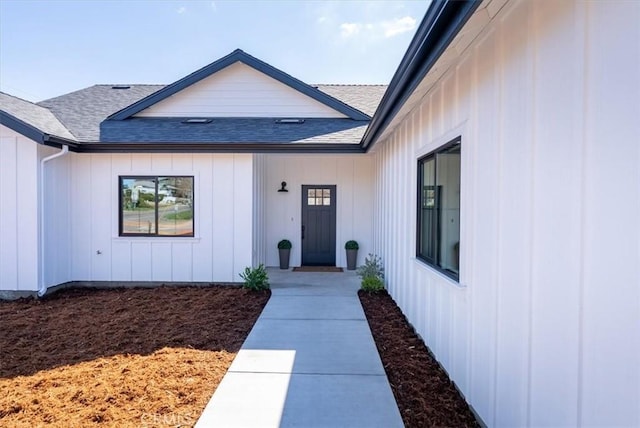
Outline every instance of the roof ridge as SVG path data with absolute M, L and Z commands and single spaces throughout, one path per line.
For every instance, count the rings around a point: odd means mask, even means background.
M 35 104 L 42 106 L 42 103 L 45 103 L 49 101 L 68 96 L 69 95 L 74 94 L 78 92 L 84 91 L 92 87 L 99 86 L 94 84 L 89 86 L 85 87 L 66 93 L 56 96 L 39 101 Z
M 71 95 L 80 92 L 85 91 L 90 88 L 98 87 L 113 86 L 167 86 L 162 84 L 95 84 L 88 86 L 66 93 L 56 96 L 39 101 L 34 104 L 47 108 L 41 104 L 46 103 L 53 100 Z

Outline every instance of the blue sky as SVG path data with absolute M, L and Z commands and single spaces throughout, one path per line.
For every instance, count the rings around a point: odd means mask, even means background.
M 208 64 L 238 48 L 308 83 L 388 83 L 427 9 L 429 1 L 254 1 L 146 0 L 142 1 L 56 0 L 0 0 L 0 90 L 33 101 L 39 101 L 98 83 L 170 83 Z

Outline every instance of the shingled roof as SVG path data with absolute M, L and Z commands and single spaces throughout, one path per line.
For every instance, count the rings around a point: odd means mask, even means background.
M 101 124 L 108 116 L 144 98 L 165 87 L 164 85 L 109 84 L 94 86 L 40 102 L 37 105 L 51 110 L 79 141 L 89 142 L 130 141 L 145 134 L 145 141 L 163 141 L 158 132 L 167 132 L 165 141 L 174 141 L 176 133 L 184 133 L 185 129 L 180 120 L 175 120 L 162 124 L 157 119 L 148 121 L 128 119 L 127 123 L 114 124 L 110 121 L 103 124 L 101 133 Z M 331 96 L 369 115 L 373 114 L 386 88 L 386 85 L 340 85 L 320 84 L 314 86 Z M 358 143 L 366 127 L 361 123 L 344 123 L 343 119 L 325 120 L 326 121 L 307 120 L 303 134 L 309 138 L 309 133 L 316 134 L 315 142 L 334 142 L 337 136 L 341 136 L 343 142 Z M 262 138 L 262 131 L 252 126 L 248 128 L 257 131 L 252 136 L 242 131 L 230 132 L 229 126 L 237 121 L 230 120 L 224 121 L 216 120 L 216 124 L 224 125 L 218 134 L 207 134 L 216 141 L 230 141 L 231 136 L 242 136 L 243 141 L 248 139 L 254 142 Z M 214 128 L 201 125 L 188 130 L 195 133 L 191 139 L 204 137 L 204 130 Z M 281 141 L 296 141 L 301 137 L 290 134 L 288 128 Z M 318 138 L 323 131 L 327 133 L 326 139 Z M 276 130 L 282 132 L 283 127 L 279 126 Z M 140 131 L 134 128 L 140 124 Z M 300 132 L 300 126 L 294 133 Z M 352 131 L 346 133 L 347 128 Z
M 40 106 L 48 108 L 71 132 L 79 141 L 88 142 L 95 142 L 100 141 L 100 123 L 113 113 L 122 109 L 163 88 L 166 85 L 126 85 L 100 84 L 36 103 Z M 126 89 L 112 89 L 114 88 L 128 88 Z
M 169 85 L 127 84 L 106 84 L 96 85 L 34 104 L 2 93 L 0 109 L 4 123 L 39 142 L 71 145 L 72 150 L 95 151 L 147 150 L 155 144 L 159 150 L 185 150 L 189 147 L 200 150 L 217 149 L 234 150 L 237 144 L 244 144 L 244 150 L 257 149 L 277 150 L 280 144 L 290 148 L 300 146 L 322 150 L 324 146 L 335 147 L 341 145 L 344 150 L 356 150 L 386 89 L 386 85 L 333 85 L 329 84 L 309 85 L 237 49 L 236 51 Z M 185 118 L 149 118 L 135 117 L 136 113 L 212 74 L 239 61 L 344 114 L 346 118 L 304 118 L 303 123 L 289 124 L 278 123 L 275 118 L 214 118 L 206 123 L 185 123 Z M 45 133 L 60 140 L 52 141 Z
M 213 118 L 209 123 L 185 123 L 185 118 L 133 118 L 121 121 L 104 121 L 101 125 L 101 142 L 138 143 L 196 143 L 203 142 L 223 144 L 243 143 L 264 144 L 358 144 L 368 125 L 369 121 L 355 121 L 347 119 L 318 118 L 304 119 L 304 123 L 280 123 L 274 118 Z

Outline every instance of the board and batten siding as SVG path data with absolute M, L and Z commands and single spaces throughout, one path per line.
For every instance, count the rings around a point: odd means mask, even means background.
M 640 2 L 512 1 L 507 4 L 389 137 L 375 146 L 375 251 L 384 257 L 389 291 L 480 417 L 490 426 L 640 426 L 640 111 Z M 458 137 L 462 137 L 460 281 L 459 285 L 416 259 L 417 158 Z
M 135 117 L 262 117 L 345 118 L 345 115 L 310 97 L 240 62 L 236 62 L 138 113 Z
M 41 152 L 37 143 L 0 124 L 0 188 L 2 192 L 0 199 L 0 294 L 4 291 L 34 291 L 38 289 L 38 253 L 38 175 Z
M 259 154 L 253 154 L 253 161 L 253 228 L 254 232 L 253 237 L 253 266 L 256 267 L 261 264 L 265 264 L 267 251 L 266 232 L 266 216 L 265 205 L 267 189 L 266 184 L 266 160 L 265 155 Z
M 49 160 L 44 167 L 44 206 L 41 211 L 43 218 L 43 232 L 44 258 L 42 279 L 47 287 L 68 282 L 73 280 L 71 269 L 72 263 L 72 228 L 76 220 L 73 206 L 74 196 L 71 192 L 72 174 L 71 167 L 75 153 L 66 153 L 68 154 Z M 46 157 L 60 152 L 60 149 L 39 145 L 39 150 L 43 152 Z
M 252 225 L 253 185 L 253 169 L 252 154 L 74 154 L 72 158 L 71 195 L 72 226 L 71 231 L 71 278 L 77 281 L 122 281 L 219 282 L 240 281 L 238 273 L 252 264 L 253 229 Z M 122 175 L 194 175 L 194 207 L 195 237 L 119 237 L 118 197 L 118 178 Z
M 336 185 L 337 198 L 336 225 L 336 265 L 346 267 L 345 242 L 352 239 L 359 243 L 358 264 L 362 264 L 366 255 L 372 250 L 373 222 L 373 157 L 369 155 L 307 155 L 269 154 L 260 155 L 263 159 L 264 182 L 259 189 L 263 190 L 265 223 L 263 229 L 264 239 L 262 252 L 264 256 L 263 262 L 268 266 L 279 266 L 277 243 L 282 239 L 288 239 L 293 243 L 290 260 L 291 266 L 301 266 L 301 233 L 302 185 Z M 288 192 L 278 192 L 282 181 L 286 181 Z

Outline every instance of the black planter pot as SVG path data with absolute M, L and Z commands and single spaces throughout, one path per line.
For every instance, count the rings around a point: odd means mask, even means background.
M 356 268 L 357 260 L 357 256 L 358 250 L 351 249 L 347 249 L 346 251 L 347 261 L 347 270 L 355 270 Z
M 279 249 L 279 255 L 280 269 L 289 269 L 289 267 L 290 249 Z

